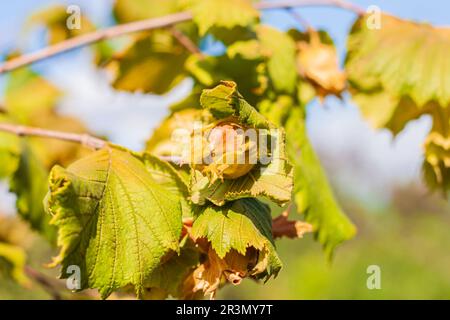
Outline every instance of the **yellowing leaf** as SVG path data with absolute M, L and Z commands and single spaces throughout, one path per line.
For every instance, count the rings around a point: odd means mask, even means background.
M 425 179 L 430 187 L 434 188 L 439 187 L 443 189 L 444 193 L 450 189 L 450 138 L 447 134 L 446 138 L 437 132 L 431 132 L 425 142 L 425 159 L 423 167 Z
M 94 31 L 96 26 L 83 14 L 76 16 L 73 11 L 67 11 L 69 7 L 57 5 L 54 5 L 33 14 L 28 20 L 26 26 L 26 30 L 27 30 L 36 25 L 43 25 L 47 28 L 48 34 L 48 40 L 49 44 L 55 44 L 62 41 Z M 100 64 L 108 59 L 112 53 L 112 48 L 105 42 L 100 42 L 93 45 L 95 52 L 95 60 L 97 64 Z M 68 28 L 68 23 L 72 23 L 75 19 L 79 19 L 79 24 L 72 28 Z
M 176 12 L 180 8 L 179 0 L 166 0 L 162 1 L 158 0 L 115 0 L 113 11 L 114 15 L 116 19 L 119 23 L 126 23 L 138 20 L 148 19 L 157 17 L 165 15 Z
M 370 91 L 380 87 L 397 99 L 407 95 L 420 107 L 431 101 L 435 101 L 444 107 L 450 104 L 450 70 L 450 66 L 447 62 L 450 48 L 450 28 L 435 28 L 428 24 L 417 23 L 400 19 L 383 13 L 381 18 L 382 28 L 370 30 L 366 24 L 367 16 L 359 19 L 354 25 L 348 41 L 348 52 L 346 67 L 349 79 L 353 86 L 360 91 Z
M 83 15 L 80 16 L 80 28 L 73 28 L 69 29 L 67 26 L 68 17 L 72 14 L 67 12 L 67 7 L 58 5 L 54 5 L 35 13 L 29 18 L 27 26 L 29 28 L 34 25 L 38 24 L 42 24 L 47 27 L 49 35 L 49 42 L 51 45 L 69 38 L 93 31 L 95 29 L 92 23 Z
M 26 261 L 26 255 L 24 250 L 20 247 L 9 244 L 0 241 L 0 273 L 2 273 L 10 276 L 21 285 L 28 286 L 30 283 L 30 281 L 24 272 L 24 269 Z
M 66 278 L 70 275 L 67 269 L 69 265 L 78 265 L 81 270 L 81 288 L 98 288 L 104 299 L 113 291 L 130 284 L 134 286 L 138 296 L 142 295 L 146 281 L 155 269 L 161 264 L 161 260 L 169 251 L 179 251 L 178 243 L 181 231 L 181 206 L 178 198 L 156 182 L 141 160 L 127 151 L 108 147 L 75 162 L 66 169 L 57 166 L 52 169 L 50 176 L 50 190 L 47 196 L 47 205 L 52 217 L 51 223 L 58 227 L 58 244 L 61 248 L 59 255 L 54 259 L 53 266 L 62 263 L 61 277 Z
M 450 71 L 448 62 L 448 52 L 450 48 L 450 28 L 435 28 L 428 24 L 415 23 L 384 14 L 381 18 L 382 29 L 369 30 L 365 22 L 367 17 L 360 18 L 354 25 L 348 41 L 348 55 L 346 65 L 354 100 L 360 107 L 363 115 L 377 128 L 388 128 L 395 134 L 401 131 L 408 122 L 426 114 L 432 115 L 433 130 L 425 142 L 425 154 L 423 168 L 425 180 L 432 189 L 440 188 L 445 192 L 449 189 L 448 176 L 449 167 L 447 142 L 450 135 L 450 118 L 448 110 L 450 106 Z
M 443 109 L 436 106 L 429 111 L 433 119 L 433 126 L 431 131 L 425 141 L 424 146 L 425 154 L 424 158 L 423 171 L 425 180 L 431 189 L 441 189 L 446 196 L 449 189 L 450 191 L 450 108 Z
M 194 16 L 194 20 L 199 27 L 199 31 L 201 35 L 205 35 L 212 27 L 231 29 L 236 26 L 240 26 L 245 27 L 254 23 L 259 18 L 259 13 L 253 6 L 251 0 L 194 0 L 192 10 Z
M 0 179 L 8 178 L 10 175 L 16 171 L 19 163 L 20 153 L 20 138 L 14 135 L 7 133 L 0 132 Z M 8 122 L 6 117 L 0 115 L 0 122 Z
M 238 253 L 233 249 L 222 258 L 219 258 L 216 252 L 210 247 L 207 252 L 207 259 L 194 270 L 191 273 L 184 282 L 181 298 L 188 299 L 195 299 L 198 292 L 203 293 L 203 295 L 208 296 L 213 300 L 220 285 L 223 285 L 227 281 L 234 285 L 239 285 L 243 278 L 247 277 L 252 267 L 256 262 L 256 257 L 257 255 L 255 250 L 249 249 L 247 254 L 243 255 Z
M 305 78 L 312 83 L 320 97 L 324 97 L 328 94 L 333 94 L 339 96 L 346 86 L 346 77 L 345 73 L 341 71 L 338 65 L 338 60 L 336 50 L 332 44 L 323 43 L 321 40 L 317 31 L 309 30 L 309 41 L 302 41 L 298 42 L 298 49 L 297 64 L 300 74 Z
M 5 93 L 5 105 L 8 116 L 24 124 L 30 124 L 34 117 L 42 113 L 46 113 L 52 110 L 55 106 L 61 94 L 59 90 L 55 86 L 44 79 L 34 72 L 26 68 L 23 68 L 12 72 L 9 77 Z
M 141 36 L 134 42 L 117 55 L 107 66 L 113 74 L 113 85 L 116 89 L 128 91 L 134 91 L 149 92 L 159 94 L 165 93 L 181 82 L 185 77 L 184 68 L 184 64 L 189 54 L 186 49 L 177 42 L 172 36 L 169 31 L 161 30 L 163 31 L 154 32 L 149 36 Z

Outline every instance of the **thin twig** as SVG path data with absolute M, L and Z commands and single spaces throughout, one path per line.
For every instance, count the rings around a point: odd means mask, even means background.
M 85 46 L 101 41 L 128 34 L 141 31 L 169 27 L 182 22 L 188 21 L 192 19 L 192 13 L 185 11 L 165 16 L 138 21 L 114 26 L 75 37 L 44 48 L 33 53 L 26 54 L 10 60 L 0 65 L 0 74 L 31 64 L 44 59 Z M 260 10 L 279 9 L 283 9 L 306 6 L 332 6 L 352 11 L 359 15 L 363 15 L 365 10 L 349 2 L 341 0 L 284 0 L 282 1 L 262 1 L 254 4 L 255 8 Z
M 61 294 L 60 293 L 61 287 L 60 283 L 56 283 L 55 279 L 51 278 L 37 270 L 29 266 L 25 266 L 24 270 L 27 276 L 32 279 L 36 282 L 55 300 L 61 300 L 62 298 Z
M 59 131 L 43 129 L 42 128 L 19 125 L 7 123 L 0 123 L 0 131 L 9 133 L 14 134 L 18 136 L 31 136 L 55 139 L 60 140 L 78 143 L 84 146 L 95 150 L 104 148 L 108 145 L 108 141 L 86 134 L 71 133 Z M 181 164 L 182 162 L 179 157 L 161 156 L 159 158 L 164 161 L 171 162 L 175 164 Z
M 51 46 L 46 47 L 36 52 L 23 55 L 5 62 L 0 68 L 0 74 L 6 72 L 10 71 L 15 69 L 59 54 L 65 52 L 101 41 L 136 32 L 161 28 L 169 26 L 192 19 L 192 15 L 188 12 L 181 12 L 179 13 L 173 14 L 161 17 L 144 20 L 118 25 L 68 39 Z
M 0 123 L 0 131 L 7 132 L 20 136 L 32 136 L 43 137 L 61 140 L 74 142 L 79 143 L 87 147 L 94 149 L 101 149 L 107 145 L 106 141 L 92 136 L 88 134 L 82 134 L 70 133 L 45 129 L 34 127 L 25 126 L 6 123 Z
M 306 20 L 292 8 L 288 8 L 287 11 L 306 31 L 312 29 L 312 27 L 307 20 Z
M 255 4 L 255 8 L 260 10 L 279 9 L 284 9 L 297 7 L 318 6 L 330 6 L 340 8 L 346 10 L 351 11 L 359 15 L 364 15 L 366 10 L 350 2 L 343 0 L 281 0 L 279 1 L 263 1 Z
M 173 26 L 169 28 L 169 29 L 171 33 L 178 42 L 183 46 L 190 52 L 199 56 L 200 57 L 204 57 L 203 53 L 201 51 L 193 41 L 187 36 L 182 32 Z

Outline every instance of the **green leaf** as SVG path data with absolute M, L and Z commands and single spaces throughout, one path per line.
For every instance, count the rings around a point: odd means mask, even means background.
M 48 171 L 41 161 L 37 157 L 32 145 L 26 139 L 22 144 L 19 166 L 10 179 L 10 191 L 16 194 L 17 198 L 16 203 L 17 210 L 20 216 L 31 225 L 32 228 L 37 231 L 53 244 L 56 239 L 56 228 L 50 225 L 51 216 L 46 213 L 42 202 L 48 190 L 47 185 Z
M 0 132 L 0 179 L 9 178 L 18 168 L 21 149 L 20 144 L 20 138 L 15 135 L 7 133 Z M 0 114 L 0 122 L 6 122 L 4 118 Z
M 256 128 L 267 129 L 271 127 L 271 126 L 267 119 L 263 116 L 243 98 L 241 94 L 237 90 L 237 86 L 235 82 L 229 81 L 221 81 L 221 84 L 212 89 L 205 89 L 201 95 L 200 102 L 203 108 L 208 109 L 218 120 L 232 116 L 238 117 L 240 123 L 246 125 Z
M 294 198 L 298 211 L 305 214 L 306 221 L 312 224 L 316 232 L 316 236 L 318 240 L 323 246 L 326 253 L 330 259 L 336 246 L 342 242 L 351 238 L 355 235 L 356 229 L 341 209 L 335 199 L 319 160 L 310 143 L 307 136 L 303 115 L 300 109 L 297 108 L 292 110 L 291 114 L 285 125 L 287 136 L 287 152 L 291 161 L 294 165 Z
M 162 289 L 173 297 L 179 297 L 181 293 L 181 286 L 188 273 L 199 263 L 199 252 L 191 240 L 185 238 L 183 246 L 180 249 L 180 254 L 171 253 L 171 257 L 154 271 L 149 278 L 145 286 L 151 290 L 153 288 Z
M 78 265 L 81 269 L 81 288 L 98 288 L 103 298 L 107 297 L 112 291 L 130 284 L 134 286 L 138 296 L 142 295 L 145 284 L 151 274 L 160 264 L 163 257 L 170 251 L 178 251 L 181 228 L 181 206 L 178 198 L 155 181 L 143 162 L 128 151 L 107 147 L 75 162 L 66 169 L 56 165 L 52 170 L 49 178 L 50 190 L 47 196 L 47 206 L 53 216 L 51 223 L 58 227 L 58 244 L 61 248 L 59 255 L 54 259 L 53 266 L 62 263 L 61 278 L 67 278 L 70 274 L 66 271 L 69 265 Z
M 144 153 L 141 158 L 147 170 L 151 174 L 152 178 L 158 185 L 162 186 L 178 198 L 182 207 L 183 217 L 188 217 L 192 216 L 192 212 L 191 205 L 188 200 L 190 193 L 187 184 L 182 176 L 173 166 L 166 162 L 161 160 L 158 158 L 147 153 Z
M 25 68 L 24 69 L 14 70 L 9 76 L 5 92 L 5 104 L 8 115 L 23 124 L 30 124 L 34 117 L 40 114 L 51 111 L 55 106 L 57 101 L 60 97 L 61 93 L 55 86 L 29 69 Z
M 266 259 L 263 269 L 267 272 L 267 278 L 272 275 L 276 276 L 282 265 L 276 253 L 272 236 L 271 227 L 271 216 L 269 207 L 256 199 L 241 199 L 233 202 L 222 207 L 209 206 L 204 208 L 195 220 L 191 231 L 191 235 L 194 239 L 205 238 L 211 242 L 211 246 L 217 254 L 219 258 L 223 258 L 233 249 L 242 255 L 246 254 L 248 248 L 252 247 L 263 253 L 260 258 Z
M 295 42 L 287 34 L 269 26 L 259 25 L 256 30 L 258 38 L 261 44 L 262 55 L 267 57 L 267 67 L 270 78 L 274 88 L 277 91 L 291 94 L 295 91 L 297 80 L 296 51 Z
M 258 20 L 259 13 L 253 6 L 251 0 L 194 0 L 192 10 L 194 17 L 194 22 L 198 25 L 200 34 L 205 35 L 212 28 L 220 28 L 231 29 L 236 26 L 240 26 L 245 27 L 252 24 Z
M 3 275 L 9 276 L 20 284 L 25 286 L 30 284 L 30 281 L 24 272 L 24 269 L 26 261 L 26 253 L 21 247 L 14 245 L 2 242 L 0 242 L 0 274 L 5 274 Z
M 140 36 L 126 48 L 117 54 L 114 60 L 109 63 L 106 67 L 113 72 L 113 85 L 116 89 L 128 91 L 136 91 L 149 92 L 157 94 L 163 94 L 173 88 L 185 78 L 184 65 L 186 60 L 190 53 L 166 30 L 154 31 L 150 36 Z

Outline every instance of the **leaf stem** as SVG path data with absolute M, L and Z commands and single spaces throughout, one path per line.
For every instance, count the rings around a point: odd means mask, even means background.
M 155 18 L 143 20 L 122 24 L 99 30 L 72 38 L 44 48 L 35 52 L 19 56 L 3 63 L 0 67 L 0 74 L 49 58 L 53 56 L 101 41 L 140 31 L 169 27 L 182 22 L 191 21 L 192 15 L 189 11 L 186 11 Z M 283 0 L 281 1 L 262 1 L 254 4 L 255 8 L 260 10 L 283 9 L 306 6 L 332 6 L 348 10 L 354 12 L 359 15 L 363 15 L 365 10 L 349 2 L 342 0 Z

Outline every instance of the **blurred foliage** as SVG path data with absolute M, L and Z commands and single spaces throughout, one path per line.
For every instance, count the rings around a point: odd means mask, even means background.
M 386 210 L 378 212 L 368 211 L 365 205 L 354 199 L 339 199 L 359 227 L 359 232 L 355 240 L 343 244 L 331 264 L 325 259 L 318 246 L 309 235 L 304 241 L 281 240 L 277 242 L 277 249 L 284 263 L 284 268 L 275 281 L 267 283 L 263 289 L 261 285 L 251 281 L 245 281 L 238 287 L 227 286 L 220 293 L 218 299 L 450 299 L 450 258 L 448 251 L 450 244 L 450 206 L 440 198 L 427 195 L 423 187 L 418 194 L 416 186 L 408 186 L 398 189 L 391 204 Z M 368 277 L 367 270 L 368 265 L 378 265 L 381 269 L 381 290 L 370 290 L 365 286 Z M 417 199 L 416 203 L 411 205 L 411 199 Z
M 423 171 L 425 180 L 431 189 L 440 189 L 445 195 L 450 187 L 450 68 L 447 62 L 450 48 L 450 28 L 438 28 L 425 23 L 417 23 L 400 19 L 383 13 L 381 17 L 382 27 L 378 30 L 371 30 L 366 23 L 367 17 L 362 17 L 356 21 L 351 31 L 348 42 L 348 53 L 346 65 L 353 100 L 360 106 L 362 113 L 375 128 L 387 128 L 397 135 L 410 121 L 425 115 L 431 116 L 433 123 L 431 131 L 425 142 Z

